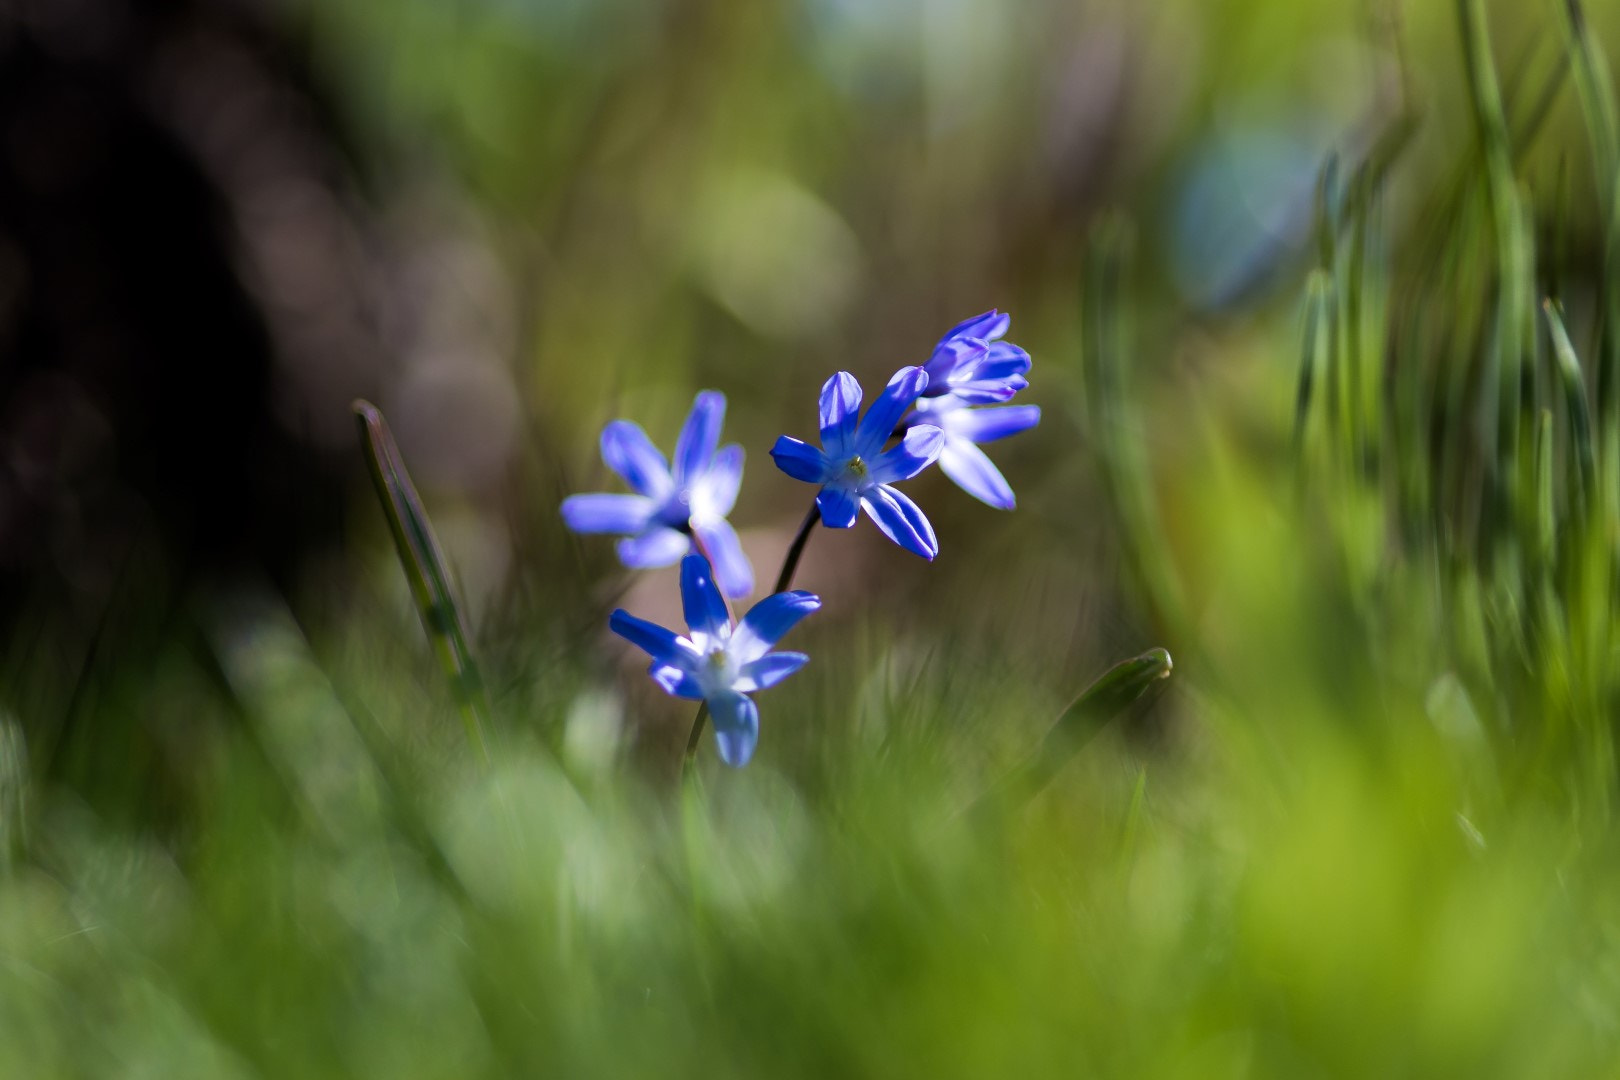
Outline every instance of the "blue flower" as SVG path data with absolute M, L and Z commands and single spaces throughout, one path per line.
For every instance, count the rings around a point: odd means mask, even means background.
M 779 437 L 771 453 L 778 467 L 790 477 L 822 486 L 816 500 L 825 526 L 846 529 L 854 523 L 859 506 L 893 542 L 930 560 L 938 554 L 938 544 L 929 521 L 912 501 L 889 485 L 915 476 L 939 457 L 945 436 L 939 428 L 920 423 L 909 428 L 895 447 L 884 448 L 902 417 L 929 384 L 929 376 L 919 367 L 906 367 L 897 372 L 857 424 L 863 392 L 854 377 L 845 371 L 833 375 L 822 388 L 820 399 L 821 450 L 786 435 Z
M 756 603 L 735 627 L 703 555 L 689 554 L 681 562 L 681 588 L 685 620 L 691 630 L 688 637 L 615 609 L 610 618 L 610 629 L 653 657 L 649 674 L 667 693 L 682 698 L 708 702 L 722 761 L 731 766 L 743 766 L 751 758 L 758 736 L 758 706 L 746 695 L 775 685 L 802 667 L 810 658 L 799 652 L 772 652 L 770 648 L 804 617 L 820 608 L 820 598 L 806 591 L 776 593 Z
M 1028 429 L 1040 421 L 1040 406 L 1023 405 L 971 408 L 953 396 L 919 400 L 916 410 L 906 418 L 907 425 L 934 425 L 943 431 L 944 440 L 938 461 L 940 469 L 967 493 L 996 508 L 1011 510 L 1015 507 L 1014 493 L 998 469 L 978 445 L 1000 439 Z
M 1002 403 L 1027 386 L 1026 374 L 1031 366 L 1030 356 L 1020 347 L 1001 340 L 1010 326 L 1010 315 L 992 310 L 956 325 L 942 338 L 924 367 L 930 379 L 924 394 L 927 399 L 953 398 L 962 404 L 973 405 Z
M 699 392 L 677 441 L 673 471 L 639 426 L 623 419 L 608 424 L 601 436 L 602 460 L 632 488 L 636 494 L 587 494 L 568 497 L 560 508 L 566 524 L 576 532 L 625 535 L 616 547 L 619 558 L 629 568 L 667 567 L 689 552 L 693 536 L 714 562 L 719 583 L 728 597 L 746 596 L 753 588 L 753 570 L 727 517 L 735 502 L 741 481 L 744 453 L 738 444 L 717 449 L 726 406 L 725 395 L 712 391 Z

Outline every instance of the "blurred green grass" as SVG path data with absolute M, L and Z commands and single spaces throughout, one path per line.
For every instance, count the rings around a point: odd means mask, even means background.
M 396 2 L 309 7 L 312 52 L 342 85 L 373 158 L 401 170 L 372 183 L 466 204 L 511 285 L 526 436 L 500 530 L 476 492 L 425 492 L 464 578 L 493 531 L 507 567 L 472 599 L 492 705 L 489 769 L 466 743 L 374 504 L 356 504 L 354 562 L 289 602 L 267 590 L 199 595 L 161 665 L 118 682 L 12 681 L 14 711 L 72 693 L 81 723 L 47 754 L 0 717 L 0 1072 L 20 1076 L 681 1075 L 1598 1076 L 1620 1061 L 1613 676 L 1620 425 L 1613 398 L 1615 259 L 1600 75 L 1567 32 L 1559 5 L 1412 4 L 1400 25 L 1319 4 L 1011 6 L 973 33 L 986 6 Z M 815 661 L 789 690 L 762 695 L 761 759 L 740 773 L 720 769 L 706 745 L 695 783 L 674 783 L 687 713 L 655 692 L 601 630 L 623 581 L 605 550 L 562 535 L 555 496 L 591 486 L 597 425 L 630 414 L 666 442 L 696 386 L 723 386 L 751 463 L 741 506 L 765 559 L 801 511 L 762 453 L 777 431 L 808 430 L 813 389 L 837 365 L 871 376 L 920 359 L 945 325 L 992 303 L 1015 312 L 1013 338 L 1031 349 L 1043 427 L 1000 455 L 1022 505 L 998 517 L 933 478 L 916 484 L 945 552 L 925 568 L 857 534 L 815 537 L 802 581 L 830 602 L 799 634 Z M 1177 657 L 1171 690 L 1152 710 L 1107 729 L 1033 801 L 963 813 L 1026 755 L 1068 699 L 1110 662 L 1154 644 Z M 1592 4 L 1590 55 L 1615 55 L 1615 11 Z M 1261 185 L 1302 197 L 1279 219 L 1252 204 Z M 1189 226 L 1176 211 L 1201 169 L 1214 176 Z M 1569 320 L 1568 354 L 1540 305 L 1551 292 Z M 1572 355 L 1592 406 L 1584 427 L 1568 372 Z M 162 736 L 124 742 L 126 716 Z

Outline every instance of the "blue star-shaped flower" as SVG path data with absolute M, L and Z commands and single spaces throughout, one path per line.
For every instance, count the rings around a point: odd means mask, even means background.
M 632 488 L 636 494 L 584 494 L 565 498 L 561 510 L 565 523 L 576 532 L 625 535 L 616 547 L 621 563 L 630 568 L 664 567 L 677 561 L 691 549 L 694 536 L 714 562 L 719 583 L 728 597 L 746 596 L 753 588 L 753 570 L 727 517 L 735 502 L 741 481 L 744 453 L 736 444 L 717 449 L 727 401 L 722 393 L 711 391 L 699 392 L 677 441 L 673 470 L 638 425 L 621 419 L 608 424 L 601 436 L 602 460 Z
M 681 562 L 681 590 L 688 637 L 619 610 L 612 612 L 609 628 L 653 657 L 649 674 L 669 695 L 708 703 L 722 761 L 738 768 L 748 762 L 758 741 L 759 721 L 757 705 L 746 695 L 773 686 L 802 667 L 810 658 L 799 652 L 771 652 L 772 646 L 804 617 L 820 608 L 820 598 L 806 591 L 776 593 L 756 603 L 735 627 L 711 576 L 709 562 L 694 552 Z
M 1026 375 L 1031 365 L 1030 356 L 1022 348 L 1001 340 L 1010 326 L 1010 315 L 992 310 L 956 325 L 942 338 L 924 368 L 930 378 L 924 396 L 928 399 L 952 398 L 966 405 L 1002 403 L 1027 386 Z
M 821 450 L 786 435 L 780 436 L 770 454 L 779 468 L 793 478 L 822 486 L 817 498 L 823 524 L 833 528 L 851 528 L 860 507 L 893 542 L 930 560 L 938 554 L 938 544 L 930 523 L 913 501 L 889 485 L 915 476 L 939 457 L 945 439 L 941 429 L 921 422 L 907 429 L 897 445 L 884 449 L 898 422 L 929 385 L 929 376 L 919 367 L 905 367 L 898 372 L 857 422 L 863 393 L 853 375 L 841 371 L 827 381 L 820 394 Z
M 916 409 L 906 420 L 907 425 L 935 425 L 944 432 L 943 447 L 938 460 L 939 468 L 964 491 L 993 507 L 1010 510 L 1016 506 L 1014 493 L 1000 471 L 978 445 L 1000 439 L 1028 429 L 1039 422 L 1041 411 L 1036 405 L 1015 405 L 972 408 L 949 396 L 919 401 Z

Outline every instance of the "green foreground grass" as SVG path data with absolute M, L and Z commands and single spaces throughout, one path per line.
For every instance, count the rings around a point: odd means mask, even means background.
M 980 1075 L 1604 1075 L 1615 1061 L 1620 955 L 1613 914 L 1620 895 L 1614 832 L 1606 812 L 1570 802 L 1559 776 L 1535 772 L 1510 791 L 1460 681 L 1354 701 L 1329 697 L 1293 652 L 1254 674 L 1264 693 L 1191 691 L 1201 731 L 1171 762 L 1107 734 L 1030 803 L 964 813 L 1003 765 L 988 748 L 1013 746 L 1036 705 L 1012 695 L 985 711 L 932 694 L 900 723 L 844 685 L 862 718 L 823 752 L 836 767 L 813 791 L 767 761 L 725 772 L 706 754 L 698 776 L 678 792 L 627 782 L 611 751 L 615 706 L 602 696 L 575 703 L 561 762 L 540 745 L 499 740 L 487 771 L 470 751 L 393 729 L 393 749 L 380 754 L 275 610 L 253 613 L 225 662 L 252 724 L 211 756 L 194 832 L 169 847 L 106 827 L 85 805 L 46 793 L 28 797 L 26 850 L 0 882 L 0 1062 L 14 1076 Z M 1313 600 L 1308 590 L 1272 609 L 1244 612 L 1256 640 L 1229 643 L 1262 656 Z M 368 686 L 377 730 L 410 723 L 421 703 Z M 775 711 L 776 733 L 817 709 Z

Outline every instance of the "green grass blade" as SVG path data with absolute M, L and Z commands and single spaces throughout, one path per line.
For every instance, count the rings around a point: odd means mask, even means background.
M 471 742 L 479 756 L 487 762 L 489 757 L 484 732 L 487 725 L 488 703 L 470 643 L 470 635 L 444 556 L 382 413 L 371 403 L 359 399 L 352 406 L 358 420 L 362 447 L 381 504 L 394 538 L 399 558 L 427 634 L 449 680 Z
M 290 611 L 271 593 L 242 593 L 210 613 L 204 628 L 215 660 L 260 747 L 301 808 L 312 830 L 340 848 L 356 848 L 375 843 L 384 826 L 378 778 L 371 756 Z
M 27 818 L 30 771 L 26 745 L 21 726 L 9 715 L 0 712 L 0 878 L 25 857 L 27 843 Z
M 1323 270 L 1314 270 L 1310 275 L 1307 282 L 1300 366 L 1298 374 L 1293 442 L 1296 459 L 1303 453 L 1305 435 L 1316 381 L 1321 378 L 1327 363 L 1325 334 L 1327 306 L 1331 289 L 1331 279 Z
M 1594 174 L 1599 198 L 1605 200 L 1604 211 L 1606 219 L 1613 216 L 1613 183 L 1620 166 L 1620 118 L 1617 113 L 1611 76 L 1604 54 L 1591 35 L 1579 0 L 1565 0 L 1563 11 L 1575 86 L 1592 148 Z
M 1498 296 L 1495 305 L 1490 363 L 1484 388 L 1488 396 L 1486 418 L 1493 425 L 1485 444 L 1492 453 L 1499 481 L 1504 485 L 1508 506 L 1512 508 L 1518 448 L 1519 399 L 1524 321 L 1533 295 L 1522 295 L 1534 275 L 1525 241 L 1519 188 L 1514 176 L 1511 144 L 1492 55 L 1482 0 L 1459 0 L 1458 7 L 1463 49 L 1477 131 L 1485 159 L 1485 176 L 1496 243 Z
M 1550 256 L 1547 270 L 1548 284 L 1547 289 L 1548 297 L 1561 304 L 1565 298 L 1567 267 L 1571 266 L 1571 188 L 1567 156 L 1560 156 L 1555 180 L 1553 217 L 1550 233 Z
M 1159 554 L 1167 550 L 1139 419 L 1124 381 L 1132 339 L 1127 327 L 1131 307 L 1124 288 L 1130 262 L 1131 230 L 1122 218 L 1110 218 L 1099 227 L 1091 242 L 1082 294 L 1083 346 L 1081 356 L 1082 377 L 1090 423 L 1104 482 L 1126 536 L 1126 555 L 1160 626 L 1178 631 L 1187 625 L 1180 578 L 1171 562 Z
M 1116 664 L 1091 684 L 1058 718 L 1032 753 L 980 799 L 976 806 L 994 804 L 1013 807 L 1037 795 L 1109 722 L 1143 700 L 1150 691 L 1162 691 L 1173 667 L 1170 655 L 1164 648 L 1156 648 Z
M 1590 412 L 1584 379 L 1576 353 L 1555 303 L 1550 298 L 1542 304 L 1552 340 L 1557 373 L 1569 425 L 1569 439 L 1576 465 L 1576 514 L 1583 514 L 1593 495 L 1595 468 Z
M 1601 452 L 1601 486 L 1604 516 L 1612 522 L 1620 513 L 1620 288 L 1620 193 L 1620 113 L 1617 109 L 1612 77 L 1603 52 L 1591 34 L 1580 0 L 1565 0 L 1563 13 L 1573 77 L 1591 148 L 1595 187 L 1601 201 L 1606 238 L 1596 332 L 1596 429 Z
M 1318 249 L 1319 267 L 1330 268 L 1335 265 L 1337 228 L 1335 209 L 1338 199 L 1338 176 L 1339 160 L 1337 154 L 1330 154 L 1324 162 L 1318 175 L 1315 202 L 1315 232 Z
M 1345 304 L 1343 323 L 1344 344 L 1342 372 L 1346 409 L 1343 455 L 1352 477 L 1359 480 L 1364 447 L 1363 386 L 1363 289 L 1365 282 L 1367 203 L 1363 198 L 1353 210 L 1349 252 L 1345 269 L 1343 289 Z
M 1553 564 L 1557 541 L 1557 524 L 1554 462 L 1555 458 L 1553 416 L 1550 410 L 1544 409 L 1539 412 L 1535 442 L 1534 477 L 1536 493 L 1536 554 L 1541 566 L 1546 567 Z

